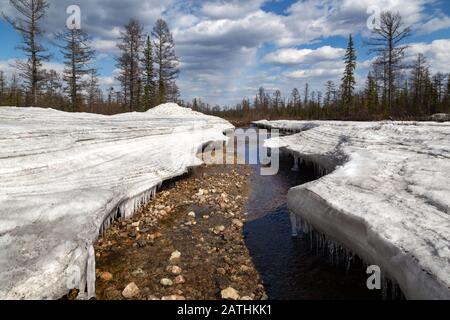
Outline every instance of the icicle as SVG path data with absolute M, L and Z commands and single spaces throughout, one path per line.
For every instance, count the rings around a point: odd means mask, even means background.
M 86 272 L 87 294 L 87 299 L 91 299 L 96 297 L 95 290 L 95 282 L 96 278 L 95 269 L 95 252 L 94 248 L 91 244 L 88 249 L 88 253 L 87 266 Z
M 290 170 L 295 171 L 299 171 L 299 158 L 298 156 L 294 156 L 294 165 L 292 169 Z
M 297 219 L 297 217 L 294 213 L 290 213 L 290 217 L 292 229 L 292 237 L 298 237 Z

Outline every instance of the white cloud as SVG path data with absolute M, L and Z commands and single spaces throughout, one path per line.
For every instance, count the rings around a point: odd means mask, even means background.
M 450 73 L 450 39 L 440 39 L 434 41 L 430 43 L 419 43 L 411 44 L 409 49 L 407 53 L 407 57 L 408 61 L 412 61 L 417 55 L 417 54 L 422 53 L 427 59 L 430 66 L 432 72 L 435 73 L 437 72 Z
M 448 16 L 444 16 L 440 17 L 437 17 L 432 19 L 425 23 L 420 27 L 419 32 L 421 34 L 427 34 L 440 30 L 450 28 L 450 17 Z
M 264 0 L 243 0 L 239 1 L 233 0 L 235 1 L 222 1 L 206 2 L 202 5 L 201 9 L 201 13 L 205 15 L 210 18 L 219 19 L 236 19 L 244 17 L 247 15 L 259 10 L 261 5 L 266 1 Z
M 297 64 L 312 63 L 321 61 L 332 60 L 337 60 L 342 58 L 345 53 L 345 49 L 340 48 L 336 48 L 329 46 L 324 46 L 317 49 L 292 49 L 294 48 L 281 49 L 274 52 L 267 54 L 263 61 L 270 63 L 285 64 L 287 65 L 292 64 Z

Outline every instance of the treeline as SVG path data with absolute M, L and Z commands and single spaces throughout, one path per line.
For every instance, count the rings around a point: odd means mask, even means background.
M 422 54 L 418 55 L 412 64 L 405 63 L 405 56 L 408 46 L 403 44 L 411 32 L 410 27 L 403 27 L 402 18 L 398 13 L 385 12 L 381 14 L 380 27 L 373 29 L 373 36 L 365 43 L 370 51 L 376 55 L 372 68 L 368 74 L 364 85 L 358 86 L 363 89 L 356 90 L 355 70 L 357 66 L 357 53 L 354 47 L 353 39 L 350 34 L 345 57 L 345 68 L 341 83 L 337 84 L 332 81 L 327 81 L 324 85 L 324 90 L 312 90 L 308 82 L 302 89 L 294 88 L 289 96 L 285 96 L 278 90 L 270 94 L 261 86 L 253 99 L 245 98 L 233 108 L 227 108 L 216 106 L 212 107 L 195 98 L 188 106 L 201 111 L 223 117 L 236 122 L 246 123 L 258 119 L 305 119 L 348 120 L 417 119 L 425 119 L 430 115 L 441 112 L 450 113 L 450 75 L 439 72 L 432 75 L 426 59 Z
M 66 111 L 111 114 L 134 111 L 145 111 L 164 102 L 177 102 L 180 96 L 176 81 L 179 71 L 179 59 L 176 55 L 173 37 L 165 21 L 160 18 L 155 24 L 151 33 L 146 35 L 139 21 L 132 19 L 124 27 L 117 44 L 120 53 L 116 60 L 116 68 L 120 71 L 116 79 L 121 84 L 121 90 L 116 90 L 112 87 L 105 92 L 100 88 L 98 70 L 93 66 L 96 58 L 96 52 L 92 48 L 92 38 L 82 29 L 67 29 L 54 35 L 56 40 L 49 42 L 59 50 L 64 61 L 64 70 L 61 75 L 55 70 L 43 68 L 43 63 L 49 61 L 51 56 L 43 41 L 44 31 L 41 25 L 49 7 L 48 0 L 10 0 L 10 4 L 16 9 L 19 15 L 16 19 L 6 16 L 2 16 L 22 37 L 22 41 L 18 47 L 26 56 L 25 61 L 19 61 L 15 67 L 18 72 L 8 77 L 0 69 L 0 105 L 21 106 L 50 107 Z

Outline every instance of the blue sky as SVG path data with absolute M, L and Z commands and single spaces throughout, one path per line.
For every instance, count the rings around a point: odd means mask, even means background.
M 48 35 L 65 27 L 67 5 L 78 4 L 82 12 L 83 27 L 94 39 L 93 44 L 98 54 L 95 64 L 100 70 L 102 88 L 113 86 L 118 90 L 114 58 L 118 54 L 115 44 L 121 27 L 131 18 L 138 18 L 145 27 L 145 32 L 150 32 L 156 19 L 162 17 L 167 20 L 173 32 L 177 46 L 177 52 L 182 62 L 179 83 L 183 99 L 189 100 L 196 96 L 212 104 L 233 105 L 244 97 L 253 97 L 258 87 L 262 85 L 270 91 L 279 89 L 288 97 L 293 87 L 298 87 L 301 92 L 308 81 L 313 90 L 322 90 L 327 79 L 339 83 L 343 67 L 342 58 L 349 33 L 353 33 L 358 54 L 357 78 L 359 83 L 363 84 L 372 59 L 362 41 L 371 35 L 367 22 L 374 5 L 381 9 L 389 9 L 400 12 L 406 24 L 412 26 L 413 34 L 407 41 L 410 45 L 406 59 L 411 60 L 419 52 L 427 56 L 432 71 L 450 72 L 450 1 L 444 0 L 333 0 L 313 1 L 275 0 L 271 1 L 257 0 L 186 0 L 116 0 L 80 1 L 50 0 L 50 8 L 43 26 Z M 0 68 L 10 75 L 14 70 L 13 61 L 24 57 L 15 47 L 21 39 L 4 21 L 0 21 Z M 62 61 L 57 49 L 48 43 L 49 50 L 53 55 L 52 60 L 44 67 L 62 71 Z M 15 15 L 7 0 L 0 0 L 0 6 L 6 14 Z

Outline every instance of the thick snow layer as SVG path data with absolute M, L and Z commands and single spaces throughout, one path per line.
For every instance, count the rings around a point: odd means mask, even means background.
M 223 131 L 233 128 L 231 124 L 219 118 L 207 116 L 172 104 L 164 104 L 144 113 L 132 113 L 113 116 L 61 112 L 50 109 L 0 107 L 0 299 L 57 299 L 66 294 L 70 288 L 88 288 L 87 299 L 95 295 L 95 257 L 93 245 L 99 233 L 118 217 L 131 216 L 139 205 L 151 198 L 164 180 L 183 174 L 190 167 L 201 163 L 195 154 L 206 142 L 224 140 Z
M 325 172 L 333 172 L 316 181 L 290 189 L 288 199 L 290 209 L 315 228 L 356 253 L 369 263 L 379 265 L 386 275 L 397 281 L 408 299 L 450 299 L 450 123 L 410 123 L 390 122 L 374 123 L 340 122 L 262 121 L 254 123 L 260 126 L 276 128 L 288 131 L 296 130 L 301 132 L 293 135 L 269 140 L 266 144 L 271 147 L 280 147 L 299 158 L 316 164 Z

